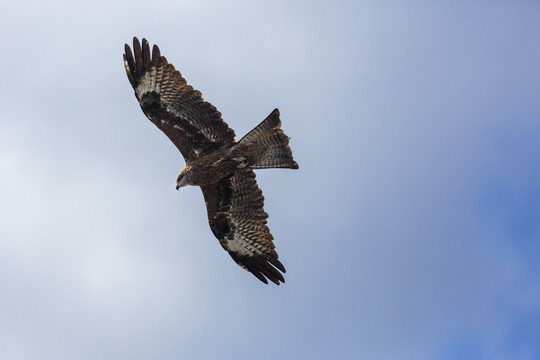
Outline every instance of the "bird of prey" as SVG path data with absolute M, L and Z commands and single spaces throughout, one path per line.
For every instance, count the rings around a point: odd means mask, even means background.
M 269 116 L 240 140 L 235 142 L 235 132 L 222 120 L 221 113 L 211 104 L 203 100 L 201 93 L 188 84 L 179 71 L 162 56 L 158 47 L 154 45 L 151 53 L 147 40 L 143 39 L 141 44 L 135 36 L 133 40 L 133 50 L 126 44 L 123 58 L 128 78 L 144 113 L 174 144 L 183 155 L 186 165 L 177 178 L 176 188 L 191 185 L 200 186 L 206 203 L 209 224 L 214 235 L 236 263 L 267 284 L 267 279 L 278 285 L 285 281 L 281 272 L 286 273 L 285 267 L 279 260 L 267 222 L 268 214 L 263 210 L 264 198 L 257 184 L 253 169 L 274 168 L 298 169 L 298 165 L 293 159 L 288 136 L 282 131 L 279 110 L 275 109 Z

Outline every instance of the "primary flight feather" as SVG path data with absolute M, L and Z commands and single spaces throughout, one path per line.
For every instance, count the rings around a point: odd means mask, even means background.
M 129 45 L 125 45 L 124 62 L 128 78 L 144 113 L 175 145 L 184 157 L 186 164 L 177 179 L 177 189 L 186 185 L 200 186 L 205 200 L 210 228 L 222 246 L 239 265 L 250 272 L 264 283 L 268 283 L 267 279 L 278 285 L 284 281 L 285 268 L 279 260 L 267 222 L 268 215 L 264 210 L 264 198 L 257 184 L 253 169 L 274 168 L 285 168 L 298 169 L 298 165 L 293 159 L 288 138 L 281 129 L 281 123 L 277 109 L 238 142 L 234 141 L 235 133 L 221 118 L 221 113 L 211 104 L 203 100 L 201 93 L 189 85 L 178 70 L 161 55 L 158 47 L 154 44 L 152 52 L 145 38 L 141 44 L 135 36 L 133 40 L 133 53 Z

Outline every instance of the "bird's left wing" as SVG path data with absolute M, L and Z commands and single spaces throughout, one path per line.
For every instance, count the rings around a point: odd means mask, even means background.
M 264 198 L 257 184 L 253 170 L 246 168 L 237 171 L 232 177 L 225 178 L 215 184 L 201 187 L 206 203 L 210 227 L 222 246 L 239 265 L 250 272 L 260 280 L 266 284 L 268 279 L 278 285 L 285 281 L 281 272 L 286 273 L 285 268 L 278 258 L 270 231 L 266 224 L 268 216 L 264 209 Z
M 158 47 L 154 45 L 151 54 L 149 45 L 146 39 L 142 39 L 142 47 L 136 36 L 133 40 L 133 54 L 129 45 L 125 44 L 124 62 L 128 78 L 135 91 L 136 96 L 145 115 L 160 129 L 165 133 L 181 152 L 185 160 L 188 161 L 233 143 L 235 135 L 233 130 L 222 120 L 220 112 L 211 104 L 203 100 L 201 93 L 188 84 L 179 71 L 162 56 Z

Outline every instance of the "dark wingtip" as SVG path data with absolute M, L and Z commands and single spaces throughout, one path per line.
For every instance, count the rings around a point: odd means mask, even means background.
M 144 38 L 143 37 L 142 44 L 142 54 L 143 66 L 145 70 L 148 70 L 150 67 L 151 60 L 151 56 L 150 49 L 148 41 Z
M 125 43 L 125 52 L 123 55 L 124 63 L 126 72 L 129 80 L 132 85 L 132 86 L 136 86 L 136 80 L 135 78 L 137 74 L 136 66 L 135 65 L 135 61 L 133 57 L 132 51 L 129 45 Z
M 268 260 L 272 265 L 281 271 L 281 272 L 286 273 L 286 270 L 283 264 L 276 258 L 272 258 Z M 284 283 L 284 280 L 283 281 Z
M 260 257 L 262 258 L 244 258 L 238 263 L 260 280 L 260 281 L 268 285 L 268 279 L 276 285 L 280 285 L 280 283 L 285 283 L 285 280 L 283 276 L 278 270 L 278 269 L 285 273 L 285 268 L 281 262 L 274 258 L 268 259 Z
M 133 49 L 135 61 L 136 68 L 139 75 L 143 73 L 143 63 L 142 58 L 143 58 L 141 45 L 137 37 L 133 37 Z
M 257 270 L 251 269 L 248 271 L 250 272 L 255 276 L 262 282 L 266 284 L 268 284 L 268 282 L 265 276 L 264 276 L 259 272 Z
M 271 281 L 277 285 L 279 285 L 281 280 L 281 282 L 285 282 L 285 280 L 282 274 L 273 267 L 272 265 L 265 261 L 261 261 L 258 265 L 260 271 Z
M 160 57 L 161 57 L 159 48 L 158 46 L 154 44 L 153 46 L 152 53 L 152 63 L 155 67 L 156 66 L 159 64 Z

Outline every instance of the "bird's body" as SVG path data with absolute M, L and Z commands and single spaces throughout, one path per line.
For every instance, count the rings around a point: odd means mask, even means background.
M 126 43 L 124 59 L 127 75 L 143 111 L 150 120 L 168 136 L 181 152 L 186 162 L 186 166 L 177 178 L 177 189 L 186 185 L 200 186 L 206 203 L 210 227 L 222 246 L 238 264 L 267 284 L 267 278 L 278 285 L 285 280 L 280 272 L 285 273 L 285 268 L 278 259 L 272 236 L 266 224 L 267 215 L 263 208 L 264 199 L 255 179 L 253 169 L 272 168 L 299 168 L 288 145 L 289 139 L 283 132 L 277 109 L 238 142 L 234 141 L 234 131 L 221 119 L 221 115 L 214 106 L 203 100 L 200 93 L 189 86 L 180 73 L 160 53 L 159 49 L 155 44 L 151 55 L 148 43 L 144 38 L 141 45 L 135 37 L 133 41 L 134 54 Z
M 179 176 L 180 180 L 177 179 L 178 187 L 187 185 L 202 186 L 214 184 L 225 177 L 232 175 L 237 170 L 239 163 L 232 158 L 236 157 L 233 155 L 234 151 L 233 147 L 226 147 L 228 148 L 219 149 L 204 157 L 196 159 L 187 163 L 185 168 Z

